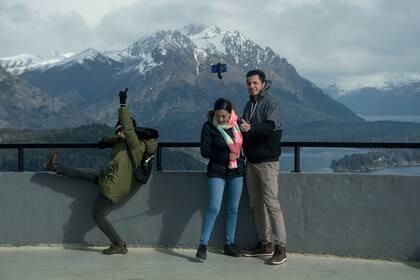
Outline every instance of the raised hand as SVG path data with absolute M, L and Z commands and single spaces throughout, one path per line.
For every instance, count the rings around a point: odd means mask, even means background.
M 122 89 L 119 93 L 120 105 L 121 105 L 125 106 L 126 104 L 127 94 L 128 88 L 126 88 L 123 92 Z

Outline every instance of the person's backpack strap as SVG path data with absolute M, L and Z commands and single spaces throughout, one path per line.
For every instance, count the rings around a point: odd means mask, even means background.
M 154 158 L 154 153 L 157 148 L 157 138 L 159 137 L 159 133 L 156 129 L 143 127 L 135 127 L 135 131 L 138 138 L 143 140 L 146 144 L 146 150 L 143 155 L 143 157 L 140 162 L 138 167 L 136 166 L 134 160 L 133 155 L 131 150 L 127 146 L 127 151 L 133 171 L 136 180 L 142 184 L 146 184 L 149 178 L 153 168 Z M 149 145 L 146 143 L 150 142 Z M 151 144 L 156 143 L 153 145 Z
M 151 155 L 144 153 L 141 161 L 139 165 L 139 166 L 136 167 L 131 150 L 127 149 L 128 154 L 134 175 L 137 181 L 142 184 L 146 184 L 151 174 L 153 167 L 154 160 L 154 156 L 153 154 Z

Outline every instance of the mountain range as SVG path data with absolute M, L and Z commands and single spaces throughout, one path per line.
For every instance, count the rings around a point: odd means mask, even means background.
M 93 121 L 92 119 L 75 109 L 67 103 L 59 99 L 48 94 L 37 88 L 32 86 L 23 80 L 12 75 L 0 66 L 0 127 L 5 127 L 17 129 L 34 128 L 42 129 L 57 128 L 62 127 L 64 122 L 67 126 L 79 126 Z
M 131 113 L 140 125 L 156 127 L 162 132 L 162 138 L 171 140 L 198 141 L 202 123 L 206 118 L 206 112 L 217 98 L 224 97 L 232 100 L 240 114 L 248 97 L 245 82 L 245 75 L 248 70 L 257 68 L 265 71 L 268 78 L 273 81 L 270 93 L 281 101 L 281 114 L 284 127 L 291 127 L 315 121 L 342 122 L 364 122 L 358 116 L 342 104 L 334 100 L 310 81 L 300 76 L 294 67 L 285 59 L 268 47 L 261 47 L 237 31 L 223 31 L 216 26 L 190 25 L 178 30 L 160 31 L 140 39 L 122 50 L 100 52 L 91 48 L 76 54 L 57 55 L 54 59 L 46 60 L 31 55 L 0 59 L 0 65 L 10 72 L 19 76 L 11 78 L 38 88 L 47 95 L 41 99 L 49 98 L 75 113 L 67 119 L 57 122 L 57 126 L 70 127 L 81 124 L 96 122 L 112 125 L 116 122 L 118 103 L 117 95 L 119 90 L 128 88 L 128 106 Z M 220 80 L 210 72 L 210 65 L 219 62 L 227 64 L 228 70 Z M 36 122 L 36 117 L 32 118 L 32 108 L 29 104 L 22 107 L 22 111 L 33 119 L 31 126 L 35 128 L 44 128 Z M 12 122 L 2 121 L 0 127 L 10 127 Z M 0 110 L 4 110 L 4 106 L 1 102 Z
M 362 115 L 420 115 L 420 85 L 420 76 L 411 74 L 395 77 L 380 76 L 372 79 L 370 83 L 366 82 L 361 82 L 356 86 L 351 87 L 344 85 L 339 85 L 335 84 L 323 87 L 323 91 L 332 97 L 337 101 L 345 105 L 355 112 Z

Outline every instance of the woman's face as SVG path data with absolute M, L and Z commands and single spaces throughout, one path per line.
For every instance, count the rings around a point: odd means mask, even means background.
M 228 122 L 231 114 L 227 111 L 223 109 L 219 109 L 214 111 L 214 116 L 218 124 L 223 124 Z

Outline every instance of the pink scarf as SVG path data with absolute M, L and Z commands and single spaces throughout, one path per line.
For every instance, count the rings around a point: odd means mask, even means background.
M 226 142 L 231 152 L 236 154 L 238 158 L 239 156 L 241 151 L 243 140 L 239 127 L 237 123 L 238 117 L 234 111 L 232 111 L 228 123 L 222 124 L 218 124 L 216 120 L 214 118 L 213 120 L 213 124 L 219 131 Z M 238 167 L 236 158 L 235 160 L 230 160 L 229 163 L 229 169 L 234 169 Z M 225 130 L 225 129 L 229 129 L 227 128 L 232 128 L 233 136 L 233 140 L 230 136 Z

